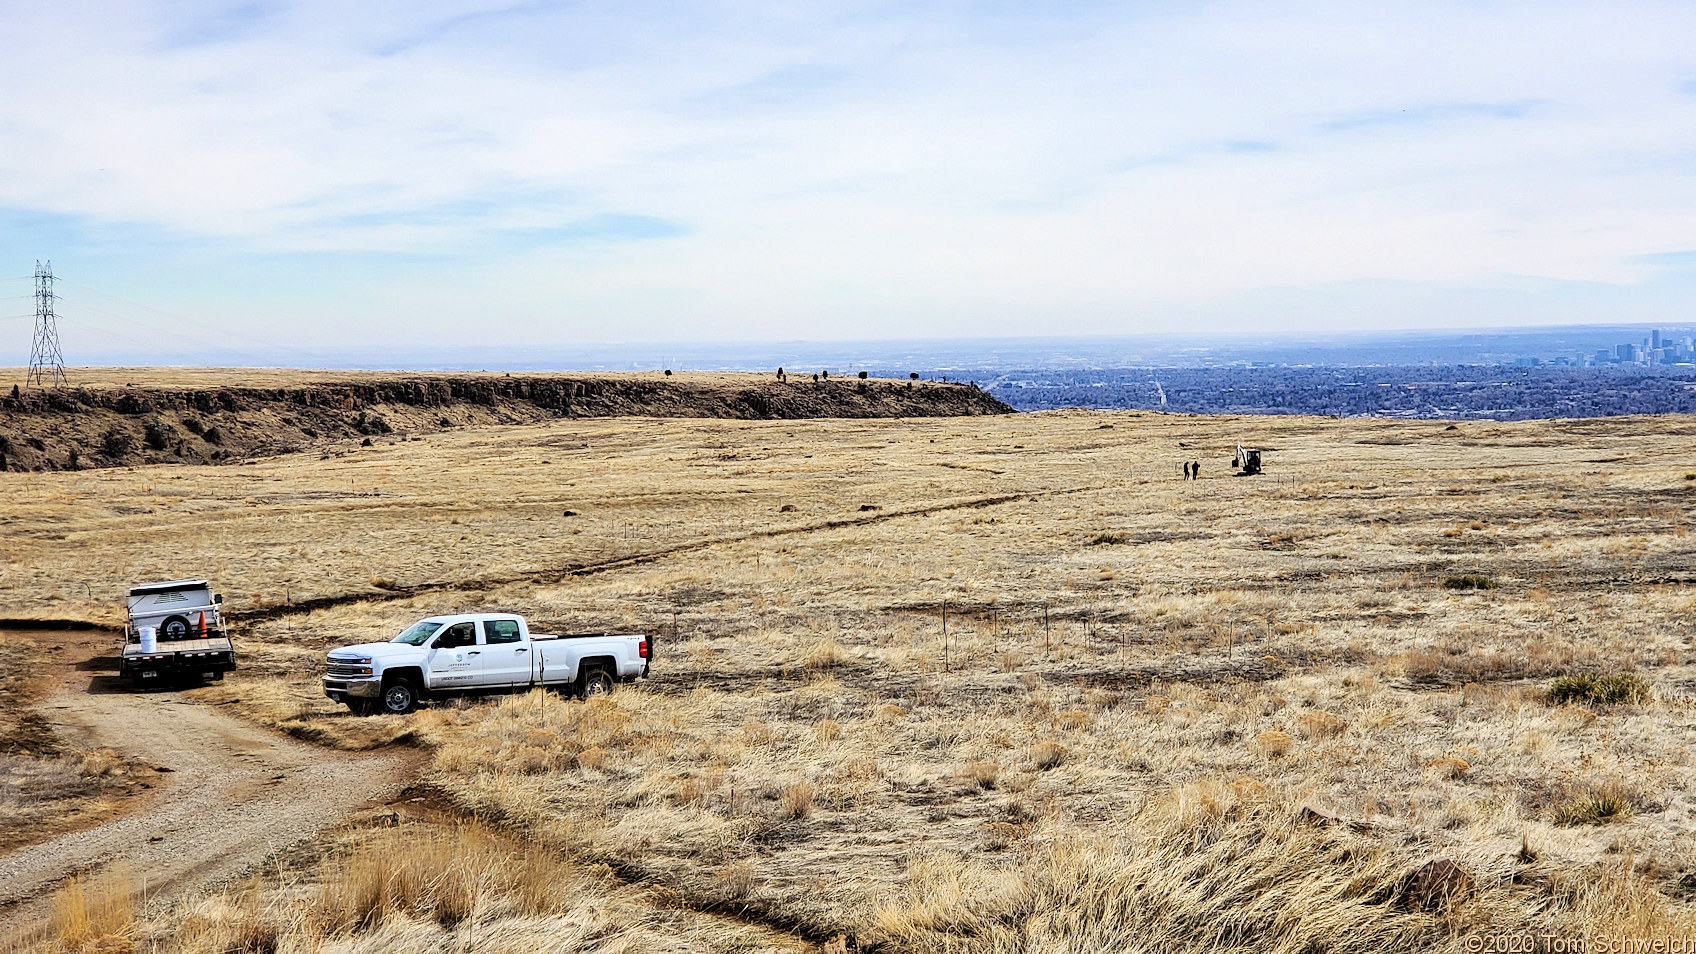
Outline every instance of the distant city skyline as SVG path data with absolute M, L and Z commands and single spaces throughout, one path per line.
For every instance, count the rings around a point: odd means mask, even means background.
M 50 258 L 65 281 L 65 353 L 290 351 L 335 353 L 374 348 L 563 348 L 591 342 L 783 342 L 1395 330 L 1687 321 L 1696 292 L 1696 27 L 1696 7 L 1673 3 L 1434 3 L 1402 8 L 1322 4 L 813 5 L 798 11 L 744 4 L 372 3 L 123 0 L 7 7 L 9 47 L 0 69 L 0 280 Z M 23 302 L 0 307 L 0 363 L 24 362 L 12 331 Z M 0 300 L 26 290 L 3 281 Z

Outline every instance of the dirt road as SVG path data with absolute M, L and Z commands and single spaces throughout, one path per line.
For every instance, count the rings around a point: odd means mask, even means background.
M 349 754 L 332 752 L 299 743 L 232 719 L 208 707 L 180 701 L 172 694 L 105 691 L 85 684 L 84 688 L 65 687 L 37 707 L 65 739 L 91 747 L 108 747 L 170 771 L 154 797 L 120 818 L 0 856 L 0 937 L 45 917 L 52 889 L 67 876 L 122 861 L 151 898 L 173 895 L 237 876 L 272 853 L 308 839 L 371 800 L 399 789 L 411 773 L 404 754 Z

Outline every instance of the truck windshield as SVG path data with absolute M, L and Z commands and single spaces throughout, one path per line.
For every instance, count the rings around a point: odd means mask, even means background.
M 439 622 L 425 620 L 414 624 L 390 641 L 392 642 L 418 646 L 426 642 L 443 624 Z

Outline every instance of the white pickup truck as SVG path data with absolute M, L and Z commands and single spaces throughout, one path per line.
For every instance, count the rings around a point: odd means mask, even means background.
M 586 697 L 606 694 L 619 682 L 647 676 L 652 652 L 650 637 L 638 634 L 581 634 L 560 636 L 532 634 L 524 617 L 508 614 L 461 614 L 421 619 L 387 642 L 366 643 L 329 650 L 323 682 L 325 694 L 359 714 L 411 712 L 420 699 L 470 692 L 512 692 L 543 685 L 574 691 Z

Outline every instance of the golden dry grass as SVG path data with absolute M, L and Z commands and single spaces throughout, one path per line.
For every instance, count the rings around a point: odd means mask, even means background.
M 439 435 L 360 459 L 281 459 L 241 468 L 3 476 L 14 495 L 0 593 L 35 615 L 110 615 L 106 598 L 134 576 L 208 574 L 231 596 L 250 669 L 208 694 L 251 717 L 333 745 L 416 738 L 434 749 L 432 779 L 470 810 L 579 860 L 602 863 L 697 906 L 724 905 L 822 936 L 915 950 L 1443 949 L 1475 930 L 1526 929 L 1603 934 L 1692 932 L 1688 859 L 1696 856 L 1689 562 L 1686 418 L 1504 424 L 1215 418 L 1070 412 L 1001 419 L 807 422 L 575 421 Z M 438 706 L 400 720 L 356 720 L 315 697 L 314 674 L 325 647 L 381 636 L 424 614 L 474 607 L 526 612 L 543 628 L 640 627 L 659 634 L 654 680 L 589 704 L 536 695 Z M 1168 461 L 1229 452 L 1238 441 L 1270 448 L 1266 478 L 1177 481 Z M 1555 678 L 1632 674 L 1651 690 L 1604 704 L 1550 699 Z M 375 596 L 372 579 L 456 588 L 257 619 L 293 598 Z M 1411 886 L 1434 858 L 1453 861 L 1471 882 L 1437 904 Z M 144 544 L 174 531 L 199 559 L 189 568 Z M 1487 576 L 1494 589 L 1445 589 L 1462 575 Z

